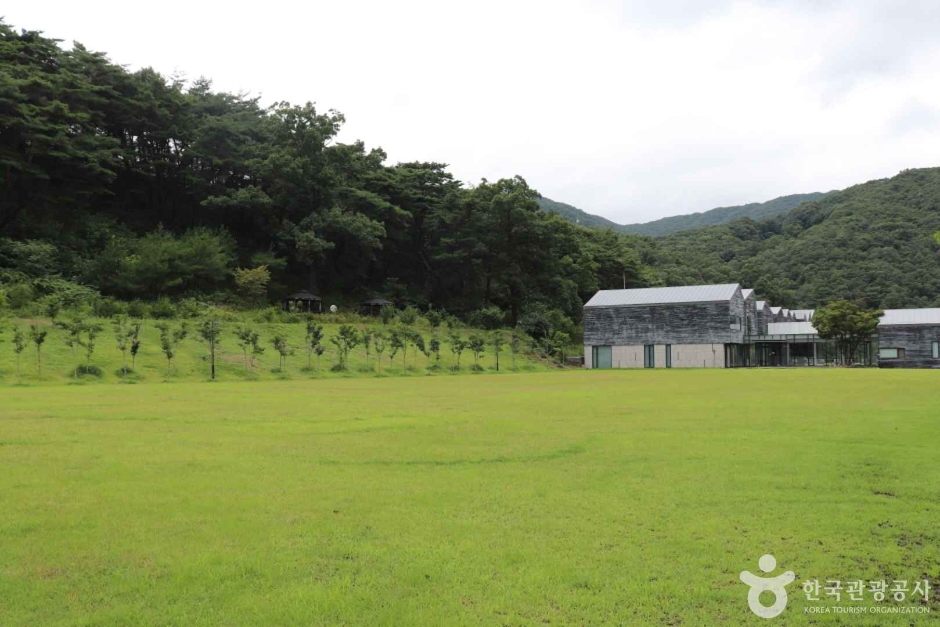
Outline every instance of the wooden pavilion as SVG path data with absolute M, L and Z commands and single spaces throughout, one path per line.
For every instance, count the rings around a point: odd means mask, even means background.
M 322 313 L 322 299 L 306 290 L 302 290 L 288 296 L 284 300 L 284 307 L 285 311 L 294 311 L 312 313 Z
M 382 308 L 391 306 L 395 303 L 383 298 L 373 298 L 360 303 L 360 309 L 361 313 L 376 316 L 381 314 Z

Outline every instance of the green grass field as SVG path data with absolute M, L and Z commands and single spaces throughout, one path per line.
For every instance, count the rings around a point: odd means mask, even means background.
M 867 370 L 663 371 L 659 370 L 465 376 L 77 386 L 4 387 L 0 393 L 0 617 L 2 625 L 588 625 L 927 624 L 940 610 L 931 597 L 932 615 L 807 615 L 808 603 L 799 587 L 804 579 L 928 580 L 940 587 L 940 456 L 940 386 L 935 372 Z M 739 575 L 767 552 L 796 577 L 785 614 L 769 622 L 750 614 Z M 922 607 L 919 599 L 881 605 Z

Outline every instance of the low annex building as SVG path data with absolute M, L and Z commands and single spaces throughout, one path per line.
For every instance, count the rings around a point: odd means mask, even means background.
M 883 367 L 901 367 L 940 368 L 940 307 L 927 309 L 897 309 L 885 310 L 878 327 L 878 364 Z
M 584 363 L 587 368 L 717 368 L 751 366 L 818 366 L 840 364 L 842 360 L 833 342 L 821 339 L 812 324 L 815 310 L 788 310 L 758 299 L 754 291 L 735 284 L 608 290 L 600 290 L 584 305 Z M 854 358 L 855 364 L 888 367 L 940 368 L 940 309 L 886 309 L 876 335 L 860 346 Z

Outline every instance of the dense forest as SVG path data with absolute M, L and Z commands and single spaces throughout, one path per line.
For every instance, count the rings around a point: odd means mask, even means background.
M 893 178 L 867 182 L 802 205 L 784 215 L 760 221 L 744 219 L 724 225 L 673 234 L 658 239 L 635 239 L 645 263 L 655 266 L 655 281 L 670 284 L 738 282 L 758 289 L 758 293 L 778 304 L 790 307 L 815 307 L 843 297 L 867 308 L 940 307 L 940 168 L 906 170 Z
M 781 305 L 812 307 L 843 297 L 868 307 L 940 306 L 940 259 L 934 234 L 940 231 L 940 169 L 914 170 L 831 194 L 762 220 L 745 219 L 656 238 L 575 224 L 539 207 L 545 200 L 520 177 L 468 184 L 454 179 L 445 164 L 425 162 L 389 164 L 382 149 L 336 141 L 345 119 L 340 112 L 284 102 L 265 107 L 256 98 L 216 91 L 208 79 L 186 82 L 146 69 L 131 71 L 80 45 L 66 48 L 36 32 L 22 32 L 0 22 L 0 300 L 18 309 L 47 298 L 192 299 L 236 306 L 275 303 L 287 293 L 306 287 L 343 306 L 379 294 L 402 306 L 433 307 L 466 317 L 482 311 L 512 326 L 525 316 L 580 318 L 582 303 L 599 288 L 739 281 Z
M 616 233 L 584 229 L 538 209 L 538 194 L 520 177 L 468 185 L 454 179 L 444 164 L 424 162 L 388 164 L 383 150 L 335 140 L 345 120 L 341 112 L 282 102 L 264 108 L 256 98 L 215 91 L 207 78 L 186 83 L 148 69 L 133 72 L 76 43 L 70 50 L 36 32 L 19 32 L 0 22 L 0 285 L 16 304 L 83 286 L 119 299 L 192 298 L 237 304 L 257 294 L 257 282 L 265 283 L 261 298 L 270 302 L 300 288 L 310 288 L 335 302 L 351 303 L 365 296 L 382 295 L 401 305 L 432 306 L 460 314 L 498 307 L 511 325 L 526 311 L 558 311 L 573 319 L 579 318 L 582 302 L 601 286 L 645 283 L 636 252 Z

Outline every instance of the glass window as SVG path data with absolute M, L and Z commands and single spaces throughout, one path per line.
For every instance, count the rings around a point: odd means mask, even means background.
M 644 367 L 649 368 L 655 368 L 655 354 L 654 345 L 644 345 Z
M 879 359 L 897 359 L 899 356 L 899 352 L 897 348 L 879 348 Z
M 935 360 L 936 359 L 940 358 L 940 342 L 933 342 L 932 345 L 932 356 Z
M 665 345 L 665 368 L 672 368 L 672 345 Z

